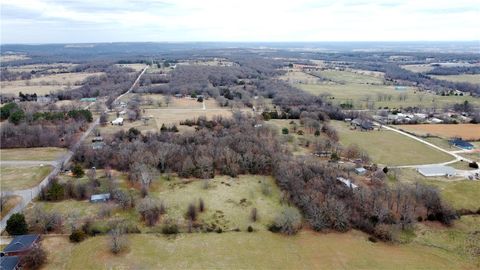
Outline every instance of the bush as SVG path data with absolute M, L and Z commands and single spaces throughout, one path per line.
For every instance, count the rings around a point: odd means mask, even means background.
M 79 178 L 83 177 L 85 173 L 84 172 L 84 171 L 81 165 L 79 164 L 75 164 L 72 168 L 72 170 L 71 170 L 74 177 Z
M 84 231 L 77 229 L 75 231 L 74 229 L 69 237 L 69 238 L 71 242 L 78 243 L 86 239 L 87 236 Z
M 269 230 L 273 232 L 278 232 L 290 235 L 294 234 L 298 232 L 302 225 L 302 218 L 300 212 L 296 208 L 290 207 L 286 207 L 276 216 L 273 222 L 269 227 Z
M 251 213 L 251 219 L 254 223 L 255 222 L 258 220 L 258 213 L 257 208 L 252 208 Z
M 7 220 L 6 231 L 11 235 L 22 235 L 27 233 L 28 231 L 28 226 L 26 222 L 25 217 L 23 214 L 19 213 L 15 213 Z
M 478 163 L 474 161 L 474 162 L 469 163 L 469 167 L 471 168 L 478 169 L 479 167 Z
M 47 200 L 52 201 L 57 201 L 62 200 L 64 199 L 65 191 L 64 186 L 60 184 L 55 180 L 54 179 L 51 183 L 46 195 L 47 195 Z
M 175 234 L 179 233 L 178 225 L 174 223 L 168 222 L 164 225 L 163 224 L 162 230 L 161 230 L 163 234 L 169 235 L 171 234 Z
M 380 224 L 376 226 L 373 233 L 376 238 L 382 241 L 389 242 L 389 241 L 393 241 L 393 231 L 391 226 L 386 224 Z
M 128 248 L 128 240 L 120 229 L 116 228 L 117 229 L 112 229 L 110 233 L 110 251 L 115 254 L 118 254 Z
M 254 231 L 252 226 L 249 225 L 247 229 L 248 232 L 253 232 Z
M 289 129 L 287 128 L 282 128 L 282 134 L 288 135 L 287 134 L 289 133 Z
M 200 198 L 199 201 L 199 212 L 204 212 L 205 208 L 205 205 L 203 199 Z
M 21 261 L 22 269 L 24 268 L 29 269 L 38 269 L 45 263 L 47 259 L 47 255 L 44 249 L 39 245 L 32 249 L 25 255 L 21 257 Z
M 189 204 L 186 215 L 187 218 L 192 221 L 195 221 L 197 217 L 197 211 L 195 206 L 192 202 L 191 204 Z

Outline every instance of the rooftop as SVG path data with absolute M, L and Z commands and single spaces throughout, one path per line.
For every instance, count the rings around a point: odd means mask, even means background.
M 418 167 L 418 172 L 425 176 L 436 176 L 455 175 L 457 171 L 453 168 L 449 166 L 437 165 L 429 165 L 427 166 L 423 166 L 419 168 Z
M 6 256 L 4 257 L 0 257 L 0 269 L 3 270 L 9 270 L 16 269 L 19 263 L 19 258 L 16 256 Z
M 34 234 L 30 234 L 32 235 L 23 235 L 17 236 L 4 248 L 3 252 L 12 252 L 21 251 L 26 249 L 30 247 L 34 242 L 38 240 L 39 236 L 40 235 Z

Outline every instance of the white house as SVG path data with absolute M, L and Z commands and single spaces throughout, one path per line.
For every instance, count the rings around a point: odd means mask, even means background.
M 354 189 L 358 188 L 358 186 L 356 184 L 352 183 L 352 181 L 348 179 L 346 179 L 342 177 L 337 177 L 337 180 L 341 182 L 347 186 L 348 187 Z
M 111 122 L 113 126 L 114 125 L 123 125 L 123 123 L 124 119 L 121 117 L 120 117 L 116 119 Z

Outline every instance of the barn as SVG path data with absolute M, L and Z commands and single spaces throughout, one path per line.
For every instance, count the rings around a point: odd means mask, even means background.
M 430 165 L 426 166 L 418 167 L 417 171 L 421 174 L 427 177 L 442 176 L 452 176 L 456 174 L 456 170 L 453 167 L 441 165 Z

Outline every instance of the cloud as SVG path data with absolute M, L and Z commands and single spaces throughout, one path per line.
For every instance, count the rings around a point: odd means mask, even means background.
M 2 0 L 1 5 L 2 43 L 23 42 L 89 42 L 112 41 L 322 41 L 329 40 L 346 41 L 371 40 L 478 40 L 480 25 L 478 0 L 458 0 L 454 1 L 440 0 L 405 1 L 395 0 L 326 0 L 322 1 L 304 0 L 268 0 L 234 0 L 230 1 L 210 0 L 197 1 L 193 0 L 123 0 L 109 1 L 87 0 Z

